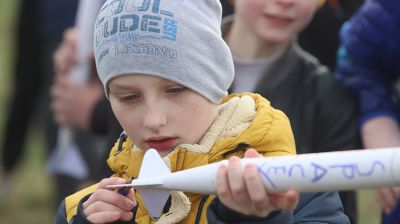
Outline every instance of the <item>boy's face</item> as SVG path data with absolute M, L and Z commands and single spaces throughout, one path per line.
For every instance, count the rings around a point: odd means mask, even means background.
M 136 75 L 130 75 L 120 76 L 112 80 L 109 84 L 109 95 L 113 111 L 122 126 L 129 136 L 139 148 L 146 150 L 153 148 L 157 149 L 161 156 L 165 156 L 169 153 L 180 143 L 193 144 L 198 143 L 210 126 L 218 114 L 218 106 L 212 103 L 202 96 L 188 88 L 172 81 L 154 76 L 146 75 Z
M 317 0 L 236 0 L 235 2 L 236 20 L 246 26 L 249 32 L 252 32 L 264 41 L 275 43 L 283 43 L 290 42 L 294 36 L 306 26 L 312 17 L 317 7 Z

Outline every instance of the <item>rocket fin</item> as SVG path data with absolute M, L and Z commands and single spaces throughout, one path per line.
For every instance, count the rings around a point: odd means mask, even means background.
M 147 210 L 152 218 L 153 219 L 157 219 L 160 217 L 164 207 L 170 195 L 170 191 L 166 190 L 152 188 L 150 187 L 139 187 L 138 191 L 142 199 L 144 205 Z M 149 149 L 144 156 L 141 168 L 139 174 L 138 181 L 156 177 L 171 173 L 170 170 L 155 149 Z
M 160 176 L 171 173 L 169 168 L 168 168 L 163 160 L 155 149 L 149 149 L 145 154 L 143 160 L 140 170 L 139 174 L 138 179 L 146 179 L 155 177 Z

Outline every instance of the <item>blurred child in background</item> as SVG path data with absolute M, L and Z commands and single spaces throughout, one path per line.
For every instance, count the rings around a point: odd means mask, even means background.
M 231 88 L 231 92 L 256 92 L 269 99 L 272 105 L 281 110 L 289 117 L 295 138 L 297 153 L 312 153 L 359 148 L 356 127 L 356 106 L 352 99 L 342 87 L 334 79 L 328 68 L 320 64 L 318 60 L 300 48 L 296 40 L 298 34 L 305 28 L 312 18 L 318 7 L 322 5 L 324 1 L 296 0 L 233 0 L 235 14 L 231 17 L 226 18 L 223 25 L 223 35 L 233 54 L 235 69 L 235 78 Z M 356 223 L 357 215 L 355 192 L 341 192 L 341 196 L 345 210 L 352 223 Z

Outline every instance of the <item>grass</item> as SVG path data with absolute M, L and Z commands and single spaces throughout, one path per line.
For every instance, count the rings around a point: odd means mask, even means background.
M 52 203 L 52 198 L 53 192 L 51 183 L 49 177 L 44 169 L 44 150 L 41 150 L 43 143 L 38 141 L 41 137 L 38 132 L 30 132 L 38 134 L 32 134 L 28 142 L 29 147 L 25 154 L 22 162 L 16 173 L 12 184 L 13 188 L 9 195 L 3 198 L 0 202 L 0 223 L 13 223 L 17 224 L 28 223 L 51 223 L 55 212 L 55 208 Z
M 45 159 L 45 154 L 43 148 L 42 136 L 41 131 L 32 130 L 27 143 L 26 152 L 23 160 L 14 177 L 13 188 L 11 193 L 5 197 L 0 198 L 0 223 L 24 224 L 27 223 L 38 223 L 42 224 L 51 223 L 56 209 L 52 204 L 53 194 L 53 189 L 51 180 L 44 168 Z M 0 144 L 3 140 L 3 135 L 4 117 L 7 109 L 12 73 L 11 73 L 13 62 L 13 50 L 12 45 L 15 23 L 17 5 L 19 1 L 14 0 L 10 1 L 0 1 L 0 100 Z M 376 224 L 380 222 L 379 209 L 375 201 L 371 190 L 362 190 L 358 192 L 359 214 L 359 224 Z
M 357 193 L 358 204 L 359 208 L 358 211 L 359 217 L 358 215 L 359 224 L 379 224 L 381 220 L 380 215 L 380 210 L 378 205 L 375 199 L 374 194 L 372 190 L 359 190 Z
M 8 97 L 10 89 L 10 77 L 9 73 L 11 69 L 13 54 L 12 44 L 11 40 L 15 31 L 13 28 L 15 24 L 14 19 L 14 13 L 17 1 L 0 1 L 0 49 L 2 49 L 0 52 L 0 116 L 0 127 L 4 127 L 4 114 L 6 114 L 8 102 Z M 4 136 L 2 133 L 3 129 L 0 129 L 0 142 Z

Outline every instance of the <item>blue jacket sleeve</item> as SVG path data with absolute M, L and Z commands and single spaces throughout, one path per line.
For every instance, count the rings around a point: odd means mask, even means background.
M 340 35 L 341 39 L 341 47 L 338 53 L 338 60 L 336 72 L 336 78 L 352 91 L 358 99 L 362 115 L 360 120 L 361 125 L 370 118 L 377 116 L 384 115 L 393 117 L 398 120 L 399 108 L 398 104 L 395 100 L 393 87 L 394 82 L 400 75 L 400 5 L 397 0 L 387 0 L 383 1 L 373 0 L 369 0 L 364 5 L 350 20 L 343 25 Z

